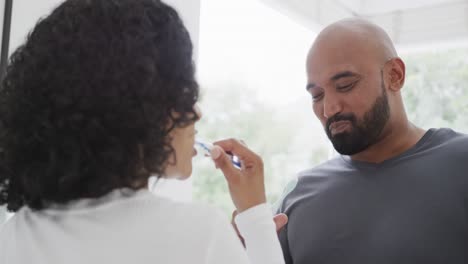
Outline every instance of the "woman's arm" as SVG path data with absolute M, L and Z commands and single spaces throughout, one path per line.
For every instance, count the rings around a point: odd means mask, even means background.
M 218 213 L 213 222 L 213 230 L 207 252 L 207 264 L 284 264 L 283 256 L 276 232 L 275 225 L 272 219 L 271 212 L 266 204 L 261 204 L 245 211 L 236 217 L 236 222 L 242 235 L 244 236 L 246 245 L 246 250 L 243 246 L 233 228 L 226 217 Z
M 248 256 L 251 263 L 285 264 L 281 248 L 276 231 L 276 227 L 272 217 L 271 210 L 267 204 L 260 204 L 245 211 L 237 215 L 235 219 L 236 224 L 244 240 Z

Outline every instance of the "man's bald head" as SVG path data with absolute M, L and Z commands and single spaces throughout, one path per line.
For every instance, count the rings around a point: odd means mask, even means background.
M 385 62 L 387 60 L 398 56 L 393 44 L 387 33 L 380 27 L 368 21 L 361 19 L 352 18 L 338 21 L 328 26 L 319 33 L 310 51 L 309 56 L 313 56 L 317 52 L 331 51 L 334 53 L 339 50 L 346 52 L 352 52 L 360 56 L 371 57 L 381 62 Z

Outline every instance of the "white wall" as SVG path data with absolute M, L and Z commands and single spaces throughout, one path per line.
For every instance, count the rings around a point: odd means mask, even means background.
M 57 6 L 64 1 L 60 0 L 13 0 L 12 17 L 11 25 L 10 46 L 10 53 L 15 50 L 18 46 L 24 42 L 25 38 L 30 31 L 34 26 L 38 20 L 40 18 L 47 15 Z
M 10 41 L 10 53 L 17 47 L 24 42 L 26 36 L 40 18 L 47 15 L 58 5 L 64 1 L 62 0 L 14 0 L 12 14 L 12 23 Z M 181 16 L 191 35 L 192 40 L 194 44 L 194 54 L 196 59 L 198 56 L 199 23 L 200 7 L 200 0 L 167 0 L 163 2 L 175 7 Z M 1 13 L 3 15 L 2 9 L 0 9 Z

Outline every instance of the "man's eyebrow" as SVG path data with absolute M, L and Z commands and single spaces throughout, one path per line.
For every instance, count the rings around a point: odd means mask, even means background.
M 345 72 L 340 72 L 331 77 L 332 82 L 333 81 L 336 81 L 341 78 L 350 77 L 355 77 L 359 75 L 355 73 L 350 71 L 343 71 Z
M 344 71 L 336 74 L 329 79 L 332 81 L 336 81 L 342 78 L 351 77 L 355 77 L 359 76 L 359 74 L 349 71 Z M 309 91 L 317 86 L 316 85 L 315 83 L 308 83 L 306 86 L 306 90 Z

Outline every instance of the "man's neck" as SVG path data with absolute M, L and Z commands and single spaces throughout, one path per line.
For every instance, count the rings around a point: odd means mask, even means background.
M 363 161 L 371 163 L 380 163 L 393 157 L 398 156 L 412 147 L 422 138 L 426 131 L 418 127 L 407 121 L 402 124 L 395 124 L 391 126 L 398 129 L 387 129 L 387 131 L 383 132 L 381 139 L 376 143 L 366 149 L 366 150 L 351 156 L 351 160 Z

